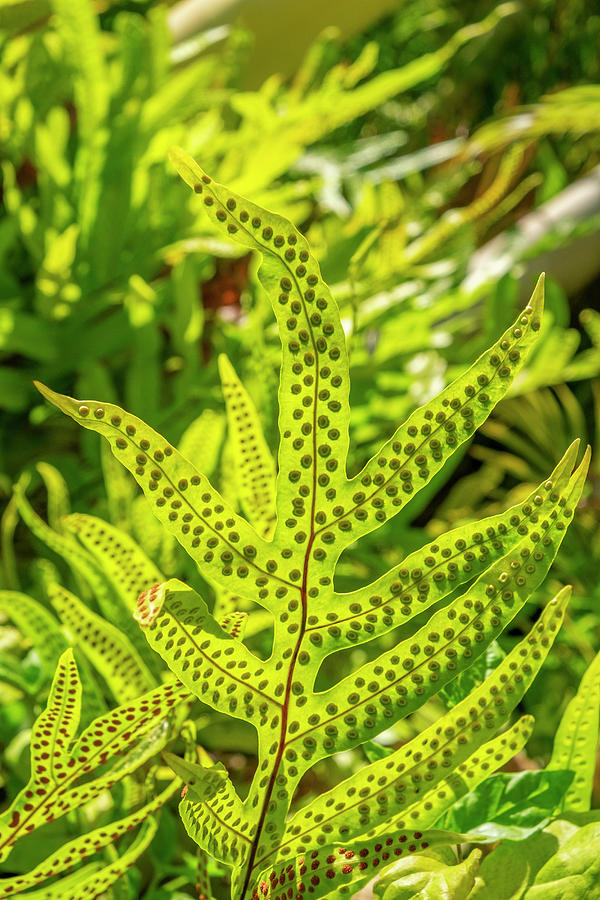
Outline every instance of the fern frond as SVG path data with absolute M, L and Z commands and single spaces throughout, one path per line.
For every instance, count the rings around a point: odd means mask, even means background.
M 173 795 L 180 786 L 180 782 L 177 778 L 152 800 L 136 811 L 127 816 L 112 822 L 107 826 L 99 827 L 76 839 L 67 843 L 25 875 L 0 880 L 0 900 L 14 896 L 32 887 L 37 886 L 47 879 L 60 875 L 62 880 L 63 873 L 109 845 L 145 821 L 149 816 L 158 811 Z M 86 875 L 84 880 L 95 887 L 100 885 L 104 891 L 108 885 L 104 876 L 97 879 L 97 885 Z M 141 853 L 146 843 L 143 839 L 140 843 Z M 81 896 L 96 896 L 86 893 Z
M 274 503 L 272 467 L 253 408 L 230 365 L 221 361 L 231 435 L 224 468 L 223 494 L 229 496 L 232 466 L 242 472 L 244 512 L 258 525 L 254 529 L 172 445 L 137 418 L 111 404 L 76 400 L 39 385 L 41 394 L 83 426 L 106 437 L 116 457 L 133 473 L 159 517 L 221 596 L 262 604 L 274 619 L 273 651 L 266 661 L 255 656 L 224 619 L 222 628 L 193 588 L 173 579 L 143 592 L 135 615 L 148 641 L 191 693 L 218 711 L 253 724 L 259 735 L 258 768 L 243 802 L 219 768 L 209 763 L 185 768 L 192 785 L 180 808 L 189 835 L 211 856 L 231 866 L 233 900 L 349 893 L 382 863 L 385 822 L 393 822 L 390 847 L 413 846 L 417 820 L 433 826 L 452 797 L 474 785 L 524 744 L 533 724 L 527 718 L 496 738 L 547 654 L 564 613 L 568 589 L 551 602 L 531 632 L 483 683 L 407 746 L 375 761 L 286 821 L 300 779 L 318 760 L 371 739 L 417 708 L 471 664 L 508 625 L 546 575 L 562 541 L 582 491 L 589 463 L 589 449 L 574 473 L 577 445 L 571 446 L 552 474 L 522 504 L 433 541 L 372 584 L 350 594 L 339 594 L 332 587 L 337 561 L 343 549 L 399 512 L 485 420 L 521 370 L 541 325 L 543 277 L 517 321 L 466 373 L 407 419 L 356 477 L 346 477 L 349 437 L 349 374 L 345 338 L 337 308 L 304 236 L 282 217 L 261 208 L 212 180 L 180 149 L 170 155 L 183 178 L 200 198 L 211 223 L 226 237 L 260 254 L 259 277 L 272 301 L 282 341 L 279 405 L 280 433 Z M 320 693 L 314 688 L 323 660 L 333 652 L 382 635 L 448 597 L 452 598 L 410 636 Z
M 93 721 L 75 741 L 81 710 L 81 684 L 72 650 L 68 649 L 61 655 L 46 708 L 33 725 L 31 741 L 31 775 L 28 783 L 0 818 L 0 861 L 7 857 L 20 837 L 60 817 L 96 797 L 135 770 L 147 759 L 161 749 L 170 734 L 168 725 L 171 708 L 188 698 L 188 694 L 177 681 L 163 685 Z M 121 758 L 104 772 L 78 786 L 78 781 L 116 757 Z

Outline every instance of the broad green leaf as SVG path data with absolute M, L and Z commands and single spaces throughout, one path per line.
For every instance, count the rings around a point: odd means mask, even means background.
M 571 770 L 574 775 L 573 782 L 556 806 L 556 812 L 587 811 L 590 807 L 597 753 L 600 716 L 600 655 L 599 653 L 584 674 L 577 693 L 567 707 L 559 725 L 555 738 L 552 757 L 548 765 L 548 770 Z
M 537 832 L 523 842 L 502 841 L 483 861 L 475 887 L 469 900 L 547 900 L 578 900 L 598 897 L 598 860 L 599 822 L 580 823 L 570 817 L 555 820 L 546 829 Z
M 481 851 L 475 850 L 462 862 L 458 862 L 449 847 L 436 847 L 417 856 L 398 861 L 391 866 L 374 885 L 374 895 L 382 900 L 460 900 L 467 900 L 473 887 L 480 863 Z
M 547 824 L 566 794 L 573 779 L 572 772 L 540 770 L 505 774 L 495 774 L 484 782 L 473 792 L 460 800 L 443 820 L 443 827 L 453 830 L 475 833 L 494 840 L 506 839 L 520 840 Z
M 549 859 L 538 872 L 533 885 L 525 894 L 524 900 L 594 900 L 600 899 L 600 823 L 592 823 L 584 826 L 562 845 L 556 854 Z

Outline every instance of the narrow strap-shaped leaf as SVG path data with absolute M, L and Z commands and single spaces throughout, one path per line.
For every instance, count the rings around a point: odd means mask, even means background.
M 70 512 L 70 499 L 67 485 L 62 475 L 54 466 L 42 461 L 38 463 L 36 467 L 43 480 L 46 487 L 47 495 L 47 510 L 48 520 L 50 527 L 59 532 L 63 529 L 61 523 L 63 517 Z
M 15 496 L 18 508 L 23 520 L 33 533 L 37 537 L 53 551 L 66 560 L 76 575 L 80 577 L 91 589 L 105 617 L 111 621 L 122 621 L 125 628 L 128 622 L 126 610 L 114 593 L 101 568 L 90 554 L 69 534 L 62 534 L 53 530 L 33 510 L 25 495 L 26 480 L 22 478 L 15 487 Z
M 276 522 L 275 497 L 275 464 L 263 435 L 261 423 L 253 403 L 227 357 L 223 353 L 219 358 L 219 368 L 227 412 L 228 432 L 234 455 L 235 476 L 244 513 L 259 533 L 266 538 L 271 538 Z
M 92 760 L 92 769 L 110 756 L 119 756 L 107 771 L 88 782 L 73 786 L 69 791 L 67 799 L 68 807 L 60 810 L 60 815 L 98 797 L 132 774 L 162 751 L 165 745 L 176 734 L 175 719 L 175 713 L 168 707 L 160 713 L 155 713 L 157 717 L 152 725 L 146 716 L 140 720 L 140 734 L 127 732 L 125 748 L 121 749 L 118 745 L 110 747 L 108 754 L 102 752 L 102 741 L 92 749 L 94 753 L 89 753 L 90 736 L 87 743 L 82 744 L 83 755 L 80 760 L 84 763 Z M 174 702 L 180 702 L 188 698 L 187 694 Z M 113 722 L 108 725 L 118 724 Z
M 75 736 L 79 723 L 81 708 L 81 688 L 77 669 L 72 650 L 68 648 L 60 657 L 50 692 L 46 708 L 37 719 L 32 731 L 30 748 L 32 769 L 45 772 L 50 783 L 60 784 L 66 776 L 65 771 L 69 747 Z
M 574 771 L 574 778 L 562 801 L 558 812 L 587 812 L 590 808 L 597 754 L 600 717 L 600 652 L 585 672 L 577 692 L 566 708 L 559 725 L 555 738 L 552 756 L 547 768 Z
M 322 756 L 358 745 L 366 733 L 375 736 L 394 721 L 417 708 L 447 682 L 469 666 L 491 640 L 496 639 L 548 572 L 582 492 L 589 464 L 589 450 L 571 478 L 565 494 L 556 500 L 554 511 L 530 529 L 510 553 L 493 564 L 467 591 L 448 606 L 436 612 L 426 624 L 413 635 L 322 694 L 313 695 L 300 714 L 293 712 L 290 721 L 300 726 L 288 743 L 288 755 L 292 748 L 305 759 L 315 761 Z
M 28 893 L 27 897 L 33 900 L 92 900 L 97 897 L 106 896 L 107 890 L 133 866 L 152 841 L 156 833 L 158 823 L 152 818 L 148 818 L 144 822 L 137 836 L 130 846 L 114 860 L 101 868 L 94 866 L 90 874 L 88 870 L 69 879 L 62 879 L 52 887 Z
M 62 878 L 51 887 L 43 888 L 35 891 L 31 891 L 26 894 L 27 898 L 34 898 L 34 900 L 58 900 L 66 896 L 73 896 L 73 892 L 77 892 L 82 884 L 83 884 L 95 874 L 101 871 L 103 867 L 103 863 L 99 860 L 85 864 L 82 868 L 75 872 L 68 874 Z M 59 886 L 61 891 L 59 896 Z
M 388 820 L 419 799 L 418 795 L 431 788 L 445 776 L 446 769 L 455 768 L 466 760 L 490 735 L 504 724 L 541 667 L 561 623 L 571 591 L 566 587 L 548 604 L 539 620 L 524 640 L 519 643 L 480 687 L 449 711 L 437 722 L 392 754 L 365 767 L 335 788 L 319 797 L 299 812 L 290 823 L 286 831 L 292 842 L 292 853 L 305 851 L 322 831 L 330 837 L 346 839 Z
M 279 473 L 277 485 L 277 534 L 282 544 L 296 555 L 307 551 L 316 522 L 324 522 L 335 516 L 336 492 L 345 481 L 344 466 L 348 450 L 349 380 L 345 338 L 336 305 L 305 237 L 284 218 L 257 206 L 214 181 L 183 150 L 173 149 L 170 155 L 183 180 L 201 196 L 208 218 L 231 239 L 259 252 L 262 258 L 258 274 L 271 298 L 282 337 L 282 360 L 279 396 Z M 319 441 L 318 429 L 329 436 L 327 440 Z
M 138 810 L 125 817 L 93 830 L 80 837 L 65 844 L 30 871 L 23 875 L 0 880 L 0 900 L 9 896 L 13 896 L 39 884 L 50 877 L 61 875 L 122 836 L 144 821 L 148 816 L 157 811 L 170 799 L 181 784 L 177 778 L 158 795 Z
M 163 658 L 170 668 L 199 699 L 218 710 L 239 718 L 263 724 L 272 719 L 276 721 L 280 713 L 284 685 L 274 669 L 254 656 L 244 645 L 222 629 L 210 614 L 204 601 L 187 585 L 173 579 L 142 594 L 135 615 L 142 627 L 149 643 Z
M 307 634 L 321 637 L 323 652 L 331 652 L 349 644 L 355 645 L 373 639 L 408 621 L 445 597 L 462 584 L 485 572 L 494 562 L 506 555 L 539 520 L 552 513 L 569 478 L 576 459 L 579 441 L 574 441 L 552 473 L 522 502 L 501 513 L 452 530 L 407 556 L 399 565 L 373 583 L 348 594 L 332 594 L 330 602 L 321 604 L 326 612 L 308 619 Z
M 236 515 L 211 484 L 171 445 L 142 421 L 111 403 L 101 404 L 94 401 L 81 402 L 54 392 L 42 385 L 35 383 L 43 396 L 84 427 L 99 433 L 108 440 L 115 455 L 132 473 L 152 503 L 154 513 L 191 556 L 202 564 L 205 575 L 217 584 L 251 599 L 258 600 L 266 604 L 267 599 L 286 594 L 293 586 L 287 579 L 276 574 L 277 564 L 269 558 L 268 547 L 245 520 Z
M 111 583 L 127 609 L 132 613 L 140 593 L 163 579 L 162 573 L 146 555 L 129 535 L 96 517 L 82 514 L 72 514 L 64 520 L 65 528 L 77 537 Z
M 107 444 L 102 441 L 101 446 L 101 462 L 105 489 L 107 498 L 108 513 L 112 524 L 123 532 L 128 533 L 131 527 L 131 505 L 137 492 L 137 488 L 129 473 L 122 467 L 111 452 Z
M 14 534 L 19 518 L 15 497 L 13 495 L 6 504 L 0 519 L 0 530 L 2 573 L 2 584 L 5 589 L 18 590 L 20 586 L 14 544 Z
M 124 702 L 135 698 L 156 686 L 155 680 L 134 647 L 125 635 L 116 627 L 91 611 L 73 594 L 55 583 L 48 586 L 49 598 L 69 631 L 76 639 L 90 660 L 106 681 L 117 702 Z
M 82 773 L 87 773 L 112 757 L 123 754 L 136 744 L 137 739 L 149 732 L 167 718 L 175 705 L 189 699 L 189 694 L 179 682 L 175 681 L 166 683 L 150 691 L 141 697 L 122 705 L 97 719 L 81 734 L 72 752 L 80 765 Z
M 470 439 L 477 427 L 483 423 L 497 402 L 505 395 L 522 366 L 539 330 L 543 305 L 544 283 L 541 276 L 529 304 L 511 328 L 460 377 L 424 406 L 412 413 L 377 454 L 351 482 L 351 503 L 319 529 L 318 536 L 333 535 L 337 544 L 338 538 L 346 545 L 372 530 L 396 512 L 439 471 L 447 460 L 461 444 Z
M 65 559 L 78 579 L 82 579 L 91 589 L 106 620 L 118 626 L 129 639 L 148 668 L 153 671 L 158 671 L 155 659 L 140 636 L 131 616 L 138 595 L 144 586 L 154 583 L 159 572 L 128 536 L 94 517 L 75 514 L 63 517 L 64 532 L 60 533 L 49 527 L 34 511 L 25 496 L 24 489 L 26 482 L 22 479 L 15 488 L 15 497 L 21 516 L 32 532 L 52 550 Z M 82 543 L 72 537 L 73 533 L 77 534 Z
M 77 669 L 71 649 L 66 649 L 60 657 L 45 710 L 39 716 L 33 726 L 30 746 L 32 775 L 29 783 L 7 810 L 0 817 L 0 860 L 6 859 L 17 836 L 30 830 L 35 825 L 35 815 L 47 799 L 68 777 L 67 756 L 69 745 L 73 739 L 78 726 L 81 704 L 81 692 Z
M 51 675 L 55 672 L 58 659 L 68 646 L 67 642 L 56 619 L 36 600 L 22 593 L 15 591 L 0 591 L 0 609 L 13 621 L 24 636 L 30 640 L 37 652 L 47 675 Z
M 226 422 L 225 416 L 207 408 L 186 429 L 179 442 L 178 448 L 181 454 L 193 464 L 195 468 L 210 478 L 216 470 L 225 434 Z
M 138 545 L 149 559 L 155 560 L 167 577 L 173 573 L 172 566 L 177 548 L 177 543 L 174 537 L 164 529 L 153 513 L 151 502 L 141 493 L 132 503 L 131 512 L 132 531 Z

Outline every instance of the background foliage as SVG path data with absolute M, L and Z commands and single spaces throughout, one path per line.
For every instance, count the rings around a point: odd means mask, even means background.
M 599 643 L 600 373 L 599 254 L 600 234 L 600 96 L 598 50 L 600 17 L 579 0 L 447 3 L 407 0 L 361 34 L 342 39 L 326 27 L 292 75 L 274 73 L 257 88 L 246 67 L 253 36 L 238 25 L 216 27 L 173 44 L 171 11 L 161 3 L 5 0 L 0 5 L 0 491 L 3 502 L 0 649 L 0 724 L 4 809 L 28 782 L 31 732 L 47 704 L 58 659 L 73 645 L 83 693 L 82 726 L 159 688 L 166 674 L 130 619 L 137 572 L 189 581 L 223 617 L 240 604 L 206 584 L 191 561 L 158 525 L 134 482 L 92 435 L 52 412 L 32 387 L 35 378 L 66 394 L 117 402 L 166 436 L 245 514 L 244 485 L 232 475 L 232 426 L 227 421 L 217 359 L 225 352 L 245 385 L 269 453 L 277 451 L 277 391 L 280 347 L 270 305 L 256 275 L 256 260 L 210 224 L 183 188 L 166 155 L 173 143 L 184 146 L 217 180 L 290 219 L 309 240 L 342 313 L 351 374 L 350 471 L 354 475 L 409 414 L 455 378 L 514 320 L 543 268 L 547 271 L 545 325 L 532 357 L 488 421 L 402 513 L 341 556 L 335 586 L 348 592 L 383 574 L 429 539 L 525 500 L 578 437 L 593 446 L 592 461 L 579 509 L 545 585 L 535 593 L 485 659 L 490 671 L 533 626 L 550 596 L 573 584 L 571 605 L 542 673 L 521 702 L 518 711 L 536 716 L 531 738 L 503 775 L 443 827 L 466 834 L 494 821 L 499 848 L 462 860 L 447 846 L 399 863 L 374 889 L 382 897 L 438 896 L 443 884 L 457 897 L 494 898 L 499 871 L 516 873 L 499 897 L 572 896 L 549 886 L 597 836 L 594 721 L 588 725 L 586 774 L 593 812 L 562 801 L 566 788 L 553 778 L 558 723 L 580 684 L 598 706 L 595 654 Z M 255 732 L 212 711 L 178 705 L 164 733 L 151 735 L 114 790 L 50 823 L 1 864 L 4 875 L 26 872 L 81 834 L 144 809 L 148 824 L 126 851 L 103 847 L 103 866 L 135 864 L 104 893 L 115 900 L 141 896 L 154 900 L 190 896 L 202 872 L 170 796 L 179 788 L 158 753 L 167 744 L 181 756 L 197 743 L 226 766 L 243 796 L 256 765 Z M 299 786 L 305 803 L 363 765 L 365 758 L 409 741 L 470 689 L 456 681 L 458 694 L 439 695 L 381 737 L 373 749 L 351 751 L 318 764 Z M 127 564 L 98 559 L 89 514 L 107 522 L 101 541 L 114 541 Z M 245 633 L 248 646 L 267 655 L 271 636 L 267 616 L 257 613 Z M 370 645 L 348 649 L 338 678 L 374 656 Z M 211 862 L 215 897 L 225 896 L 221 873 Z M 515 861 L 531 856 L 540 863 L 523 873 Z M 72 896 L 88 896 L 75 878 Z M 474 668 L 472 685 L 487 674 Z M 393 646 L 384 636 L 376 652 Z

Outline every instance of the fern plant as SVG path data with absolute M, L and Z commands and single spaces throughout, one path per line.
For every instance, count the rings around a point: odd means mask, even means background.
M 286 219 L 262 209 L 212 180 L 183 151 L 173 150 L 172 160 L 222 234 L 261 254 L 260 278 L 272 300 L 282 340 L 275 520 L 270 519 L 269 470 L 246 404 L 235 396 L 235 381 L 225 365 L 229 409 L 238 421 L 238 448 L 231 462 L 231 476 L 242 475 L 244 505 L 260 511 L 255 529 L 173 445 L 136 417 L 110 403 L 76 400 L 38 384 L 41 394 L 76 421 L 107 439 L 116 458 L 133 474 L 152 504 L 155 515 L 196 562 L 205 578 L 219 590 L 265 608 L 274 621 L 273 649 L 268 659 L 259 659 L 238 636 L 220 626 L 191 585 L 172 579 L 141 593 L 135 615 L 148 641 L 191 694 L 221 712 L 251 723 L 259 733 L 258 767 L 247 797 L 242 801 L 223 766 L 168 758 L 189 789 L 179 808 L 187 831 L 205 853 L 232 868 L 231 895 L 235 900 L 340 895 L 353 892 L 388 862 L 453 837 L 432 827 L 446 809 L 524 746 L 533 724 L 527 716 L 499 735 L 548 652 L 565 611 L 570 589 L 564 588 L 547 606 L 531 631 L 485 680 L 438 721 L 391 755 L 383 756 L 288 817 L 299 780 L 318 761 L 368 742 L 398 719 L 413 712 L 468 667 L 505 628 L 546 575 L 563 538 L 584 484 L 590 451 L 574 471 L 578 444 L 572 445 L 549 477 L 521 504 L 475 524 L 459 528 L 422 547 L 375 582 L 349 594 L 337 592 L 333 579 L 341 551 L 396 515 L 473 433 L 512 383 L 539 331 L 543 304 L 543 279 L 514 325 L 466 373 L 400 425 L 378 454 L 352 479 L 345 474 L 350 411 L 347 349 L 338 311 L 305 238 Z M 388 634 L 437 606 L 424 625 L 330 687 L 320 689 L 319 675 L 325 657 Z
M 375 895 L 383 900 L 412 900 L 442 896 L 457 900 L 558 900 L 595 900 L 600 894 L 598 884 L 600 837 L 600 811 L 590 809 L 598 742 L 599 724 L 600 655 L 597 655 L 584 676 L 577 692 L 567 706 L 557 729 L 552 756 L 546 769 L 493 777 L 472 794 L 457 816 L 454 809 L 445 827 L 456 826 L 459 817 L 461 830 L 472 831 L 484 821 L 490 829 L 511 808 L 511 794 L 521 800 L 519 823 L 524 824 L 523 810 L 532 806 L 531 783 L 547 783 L 548 776 L 571 776 L 573 781 L 554 804 L 547 790 L 545 811 L 552 821 L 535 823 L 536 827 L 520 840 L 504 839 L 481 860 L 479 849 L 474 849 L 465 860 L 459 860 L 451 846 L 435 847 L 419 858 L 399 859 L 385 872 L 374 887 Z M 486 792 L 485 788 L 498 779 L 505 779 L 509 789 L 501 795 Z M 525 797 L 513 789 L 529 780 L 529 794 Z

